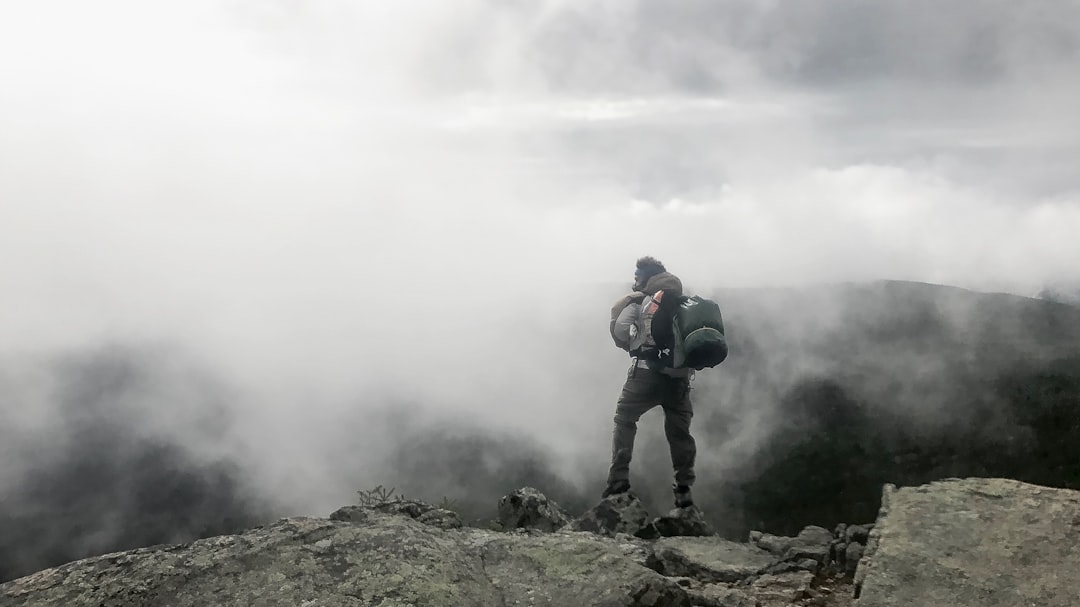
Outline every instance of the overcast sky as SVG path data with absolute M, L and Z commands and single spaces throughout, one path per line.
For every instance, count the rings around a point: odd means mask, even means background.
M 509 2 L 424 0 L 389 2 L 247 0 L 152 3 L 134 0 L 40 0 L 0 6 L 0 357 L 20 360 L 109 343 L 154 343 L 181 347 L 236 387 L 283 433 L 293 430 L 297 411 L 332 413 L 361 401 L 436 400 L 449 411 L 485 412 L 493 424 L 542 425 L 597 398 L 606 421 L 625 358 L 575 360 L 575 339 L 605 340 L 608 302 L 631 278 L 635 258 L 648 253 L 663 259 L 692 290 L 900 278 L 1030 295 L 1048 284 L 1080 283 L 1080 3 L 1070 0 L 898 0 Z M 555 359 L 597 368 L 594 383 L 571 390 L 544 365 Z M 564 335 L 562 317 L 596 315 L 594 335 Z M 414 364 L 417 344 L 434 354 L 423 369 Z

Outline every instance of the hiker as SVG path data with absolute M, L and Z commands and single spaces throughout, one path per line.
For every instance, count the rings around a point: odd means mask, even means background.
M 630 490 L 629 471 L 639 417 L 659 404 L 663 409 L 665 434 L 669 445 L 674 474 L 673 490 L 676 508 L 692 507 L 691 487 L 695 481 L 694 467 L 697 446 L 689 431 L 693 413 L 690 398 L 691 368 L 672 368 L 671 350 L 673 346 L 672 320 L 683 293 L 680 279 L 667 271 L 659 260 L 648 256 L 637 259 L 633 292 L 619 299 L 612 308 L 610 331 L 617 346 L 628 351 L 633 360 L 617 403 L 612 444 L 612 460 L 603 497 L 624 493 Z

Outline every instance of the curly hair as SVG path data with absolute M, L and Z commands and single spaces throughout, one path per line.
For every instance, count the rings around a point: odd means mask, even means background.
M 662 272 L 666 272 L 666 268 L 662 262 L 651 256 L 646 256 L 639 258 L 636 262 L 636 268 L 639 270 L 645 270 L 647 274 L 656 274 Z

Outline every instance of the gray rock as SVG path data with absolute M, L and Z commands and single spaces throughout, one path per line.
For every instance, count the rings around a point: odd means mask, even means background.
M 844 561 L 844 556 L 848 545 L 841 539 L 834 539 L 829 546 L 830 555 L 829 557 L 831 561 L 842 565 Z
M 852 543 L 847 545 L 843 563 L 845 571 L 848 575 L 854 574 L 860 560 L 863 556 L 865 550 L 863 545 L 858 543 Z
M 826 529 L 818 526 L 807 526 L 794 538 L 796 543 L 800 545 L 822 545 L 827 546 L 833 541 L 834 535 Z
M 823 566 L 830 563 L 835 540 L 833 533 L 821 527 L 807 526 L 795 537 L 784 537 L 753 531 L 749 537 L 752 544 L 776 556 L 782 561 L 793 565 L 776 564 L 768 571 L 775 572 L 810 570 L 816 572 Z M 807 563 L 812 561 L 814 565 L 807 568 Z
M 868 539 L 870 531 L 874 528 L 872 524 L 868 524 L 864 525 L 851 525 L 846 527 L 843 535 L 839 536 L 844 538 L 845 542 L 850 543 L 855 542 L 865 545 Z
M 1080 492 L 1042 487 L 1004 479 L 952 479 L 921 486 L 899 489 L 886 485 L 877 523 L 869 535 L 866 552 L 856 571 L 856 607 L 883 607 L 919 605 L 948 605 L 952 607 L 1003 607 L 1007 606 L 1074 607 L 1080 604 L 1080 534 Z
M 794 542 L 794 538 L 774 535 L 755 531 L 751 532 L 750 539 L 752 544 L 777 556 L 781 557 L 790 549 Z
M 486 576 L 502 593 L 503 605 L 592 605 L 664 607 L 668 605 L 686 607 L 691 605 L 689 595 L 676 581 L 659 575 L 643 576 L 644 568 L 625 555 L 622 549 L 609 540 L 585 534 L 562 533 L 537 535 L 525 538 L 489 532 L 486 537 L 473 541 L 482 547 L 481 558 Z
M 746 580 L 773 564 L 776 560 L 774 556 L 763 550 L 747 544 L 734 542 L 715 537 L 680 537 L 659 539 L 654 544 L 652 554 L 646 563 L 660 573 L 669 576 L 681 576 L 692 577 L 705 583 L 731 583 Z
M 646 537 L 658 537 L 658 532 L 655 536 L 647 533 L 641 533 L 649 527 L 649 514 L 639 499 L 633 493 L 623 493 L 604 498 L 598 505 L 587 511 L 568 525 L 567 529 L 577 531 L 585 531 L 605 535 L 613 535 L 617 533 L 624 533 L 630 535 L 640 535 Z
M 777 607 L 791 605 L 801 599 L 808 597 L 813 574 L 806 571 L 800 571 L 773 575 L 762 575 L 751 584 L 752 593 L 762 607 Z
M 330 520 L 360 523 L 366 523 L 369 519 L 368 513 L 375 512 L 400 515 L 415 519 L 425 524 L 444 529 L 455 529 L 463 526 L 460 516 L 455 512 L 437 507 L 417 500 L 394 499 L 370 506 L 351 505 L 341 508 L 330 514 Z
M 0 585 L 0 606 L 127 607 L 220 604 L 403 607 L 407 605 L 554 605 L 776 607 L 797 604 L 849 605 L 851 585 L 835 575 L 853 570 L 862 555 L 864 537 L 871 553 L 894 540 L 881 525 L 840 525 L 834 534 L 820 527 L 806 527 L 794 538 L 751 532 L 749 543 L 730 542 L 714 535 L 669 537 L 650 542 L 639 538 L 678 533 L 711 533 L 698 509 L 677 510 L 652 522 L 640 501 L 631 494 L 609 497 L 569 525 L 560 524 L 562 509 L 534 489 L 524 488 L 501 500 L 501 516 L 513 533 L 463 528 L 457 514 L 419 501 L 401 499 L 340 509 L 326 519 L 291 518 L 238 535 L 213 538 L 181 546 L 160 546 L 83 560 Z M 859 567 L 860 588 L 870 592 L 875 582 L 873 567 Z M 886 491 L 882 513 L 889 512 L 897 491 Z M 815 576 L 830 583 L 810 586 Z M 1078 539 L 1065 534 L 1066 543 Z
M 701 510 L 696 507 L 674 509 L 667 514 L 652 521 L 652 525 L 660 536 L 666 537 L 683 536 L 711 536 L 716 535 L 715 530 L 705 519 Z
M 461 528 L 463 525 L 459 514 L 455 512 L 445 509 L 437 508 L 421 515 L 417 520 L 422 523 L 443 529 L 452 529 Z
M 796 561 L 811 560 L 815 562 L 819 565 L 824 565 L 829 561 L 830 549 L 829 545 L 794 545 L 785 553 L 783 557 L 785 561 Z
M 793 546 L 823 545 L 828 546 L 834 539 L 833 534 L 826 529 L 816 526 L 807 526 L 795 537 L 777 536 L 753 530 L 750 534 L 750 542 L 778 556 L 782 556 Z
M 190 544 L 149 548 L 85 559 L 0 585 L 0 607 L 86 607 L 104 605 L 111 607 L 241 605 L 266 607 L 307 605 L 403 607 L 407 605 L 444 606 L 533 605 L 690 606 L 690 598 L 679 585 L 627 557 L 619 543 L 586 534 L 518 535 L 472 529 L 446 530 L 426 525 L 407 515 L 387 514 L 369 509 L 338 511 L 343 520 L 292 518 L 240 534 L 200 540 Z
M 563 527 L 571 522 L 571 517 L 556 503 L 534 488 L 526 487 L 514 491 L 500 499 L 498 505 L 498 519 L 503 528 L 509 530 L 523 528 L 550 532 Z
M 760 603 L 748 589 L 729 586 L 725 584 L 709 584 L 701 588 L 688 591 L 693 605 L 703 607 L 757 607 Z
M 664 536 L 661 532 L 651 520 L 647 525 L 633 534 L 637 537 L 648 540 L 654 540 Z
M 763 573 L 770 574 L 779 574 L 797 572 L 804 572 L 816 573 L 820 570 L 821 566 L 819 562 L 813 559 L 806 558 L 806 559 L 787 560 L 778 562 L 765 569 Z

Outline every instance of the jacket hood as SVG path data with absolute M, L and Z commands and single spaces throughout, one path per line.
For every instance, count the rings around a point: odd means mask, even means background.
M 643 291 L 647 294 L 651 295 L 660 290 L 671 292 L 678 296 L 683 295 L 683 289 L 681 281 L 677 276 L 668 272 L 662 272 L 651 277 L 647 282 Z

